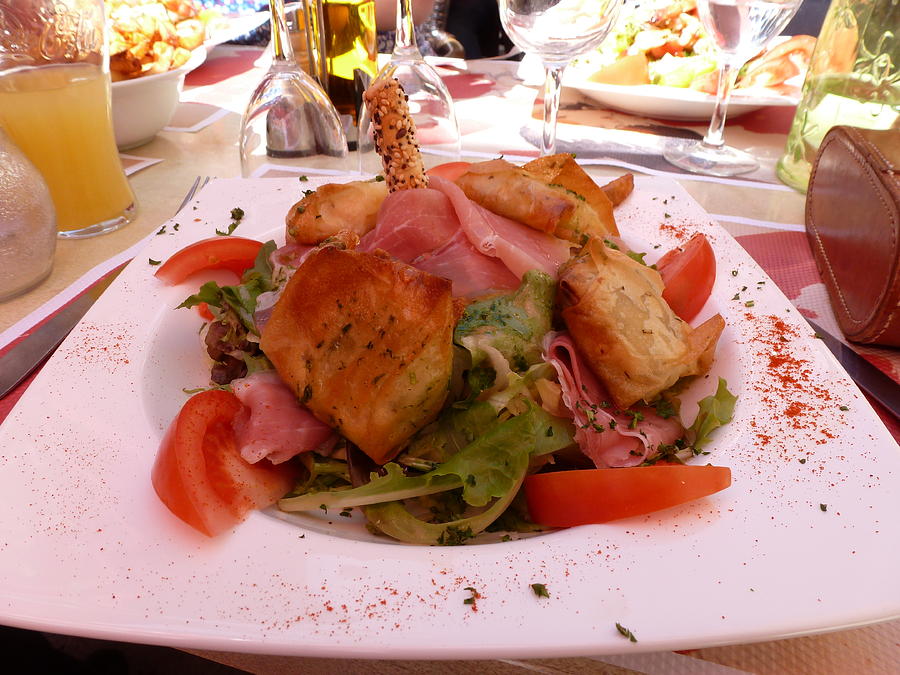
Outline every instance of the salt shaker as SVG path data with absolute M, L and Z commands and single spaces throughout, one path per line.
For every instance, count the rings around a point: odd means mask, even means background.
M 42 176 L 0 126 L 0 301 L 5 301 L 32 288 L 44 280 L 50 273 L 57 240 L 56 215 L 50 192 Z

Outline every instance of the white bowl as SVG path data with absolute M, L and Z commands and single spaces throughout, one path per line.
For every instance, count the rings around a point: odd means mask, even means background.
M 128 80 L 113 82 L 111 86 L 112 98 L 112 118 L 116 143 L 119 150 L 126 150 L 147 143 L 168 124 L 178 104 L 186 74 L 201 65 L 206 58 L 206 49 L 201 46 L 194 50 L 188 62 L 179 68 L 163 73 L 148 75 Z

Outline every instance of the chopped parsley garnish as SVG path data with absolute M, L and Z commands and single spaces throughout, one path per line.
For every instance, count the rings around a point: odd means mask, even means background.
M 733 269 L 732 271 L 731 269 L 731 274 L 734 278 L 735 277 L 738 275 L 738 271 L 737 269 Z
M 298 180 L 301 182 L 306 182 L 309 180 L 307 175 L 302 175 L 298 177 Z
M 541 583 L 534 583 L 530 585 L 532 590 L 537 597 L 549 598 L 550 596 L 545 584 Z
M 744 303 L 745 307 L 751 308 L 752 307 L 756 304 L 755 303 L 753 300 L 749 300 Z
M 849 407 L 845 405 L 841 405 L 840 407 L 839 405 L 839 410 L 844 411 L 848 411 L 849 409 Z
M 230 213 L 232 220 L 226 231 L 223 231 L 216 229 L 215 233 L 220 236 L 226 236 L 231 235 L 240 223 L 245 214 L 245 212 L 239 206 L 231 209 Z
M 625 410 L 623 414 L 630 416 L 632 419 L 629 425 L 629 429 L 636 429 L 639 422 L 644 420 L 644 416 L 640 411 Z
M 827 512 L 827 504 L 821 503 L 820 503 L 819 507 L 822 512 Z
M 470 597 L 464 599 L 463 603 L 466 605 L 474 605 L 477 599 L 481 597 L 477 590 L 473 587 L 469 586 L 464 589 L 470 592 Z
M 657 414 L 663 419 L 667 419 L 676 415 L 677 412 L 672 402 L 668 399 L 660 398 L 653 404 Z
M 616 622 L 615 626 L 617 630 L 622 636 L 627 638 L 630 642 L 637 642 L 637 638 L 631 630 L 625 627 L 621 623 Z
M 443 530 L 438 538 L 436 543 L 440 545 L 449 546 L 462 545 L 465 541 L 474 537 L 471 527 L 449 526 Z
M 165 233 L 166 231 L 166 225 L 163 225 L 156 233 L 156 235 L 161 235 Z
M 155 260 L 151 258 L 149 258 L 148 261 L 151 266 L 154 266 L 162 264 L 160 260 Z

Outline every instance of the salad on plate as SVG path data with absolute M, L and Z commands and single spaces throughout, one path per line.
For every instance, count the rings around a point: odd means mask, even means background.
M 611 35 L 594 51 L 576 61 L 573 71 L 588 82 L 609 85 L 654 85 L 694 90 L 712 95 L 716 93 L 718 81 L 718 65 L 715 45 L 700 20 L 695 0 L 663 0 L 634 5 L 622 17 Z M 808 34 L 780 38 L 772 46 L 750 59 L 739 72 L 735 85 L 735 94 L 748 93 L 763 96 L 798 96 L 808 67 L 816 39 Z
M 702 233 L 650 263 L 618 233 L 614 210 L 633 190 L 630 174 L 599 187 L 568 154 L 542 157 L 520 167 L 501 159 L 471 164 L 459 162 L 424 171 L 402 91 L 394 82 L 368 93 L 385 176 L 310 189 L 286 214 L 285 241 L 257 241 L 232 235 L 233 227 L 179 251 L 162 264 L 155 275 L 162 283 L 177 284 L 205 269 L 233 271 L 236 283 L 206 282 L 180 305 L 203 313 L 202 345 L 210 364 L 210 384 L 193 390 L 162 441 L 151 476 L 156 493 L 177 517 L 209 536 L 225 533 L 258 507 L 365 518 L 367 528 L 403 542 L 424 545 L 462 544 L 487 531 L 522 533 L 601 522 L 652 512 L 714 493 L 730 485 L 730 469 L 706 463 L 711 433 L 731 419 L 735 401 L 723 380 L 706 379 L 724 323 L 720 314 L 691 326 L 713 288 L 716 258 Z M 697 410 L 682 410 L 678 394 L 688 386 L 708 389 Z M 243 214 L 234 208 L 233 226 Z

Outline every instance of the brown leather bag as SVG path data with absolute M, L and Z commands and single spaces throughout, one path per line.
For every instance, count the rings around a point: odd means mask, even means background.
M 900 346 L 900 129 L 877 131 L 837 125 L 827 133 L 822 142 L 813 166 L 807 194 L 805 220 L 811 247 L 839 324 L 847 339 L 855 342 Z

